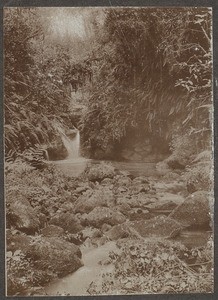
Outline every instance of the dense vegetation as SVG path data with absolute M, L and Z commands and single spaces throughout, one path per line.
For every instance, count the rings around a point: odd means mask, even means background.
M 65 124 L 69 115 L 69 94 L 63 84 L 71 84 L 75 92 L 83 85 L 92 80 L 85 88 L 90 94 L 86 102 L 87 110 L 81 121 L 82 144 L 89 153 L 99 148 L 104 150 L 117 144 L 127 135 L 132 132 L 140 136 L 151 135 L 153 140 L 165 140 L 168 144 L 174 139 L 186 135 L 190 141 L 195 141 L 195 147 L 198 152 L 207 147 L 211 134 L 210 116 L 211 106 L 211 12 L 202 8 L 160 9 L 156 8 L 134 9 L 106 9 L 98 18 L 95 11 L 86 19 L 90 22 L 88 33 L 83 40 L 76 39 L 78 50 L 72 49 L 72 40 L 67 36 L 60 46 L 55 40 L 49 40 L 48 21 L 40 15 L 41 11 L 34 9 L 17 9 L 5 10 L 5 29 L 4 33 L 5 49 L 5 136 L 6 152 L 11 149 L 21 151 L 30 146 L 50 142 L 57 133 L 57 123 Z M 87 50 L 91 43 L 92 51 Z
M 209 112 L 211 108 L 211 16 L 209 10 L 199 9 L 150 9 L 127 9 L 108 9 L 105 13 L 105 19 L 104 26 L 97 31 L 98 40 L 93 57 L 95 69 L 96 69 L 92 93 L 89 101 L 87 114 L 83 118 L 82 132 L 85 146 L 90 146 L 93 151 L 97 146 L 104 149 L 119 142 L 129 131 L 142 136 L 149 133 L 157 142 L 163 138 L 169 142 L 175 134 L 186 135 L 195 140 L 198 151 L 206 146 L 210 135 L 211 125 L 209 121 Z M 204 145 L 199 142 L 204 140 Z
M 185 228 L 201 227 L 205 232 L 212 230 L 213 205 L 209 200 L 212 186 L 211 169 L 212 96 L 211 11 L 205 8 L 152 8 L 64 9 L 19 8 L 12 8 L 4 10 L 4 93 L 5 147 L 5 174 L 7 253 L 7 295 L 45 295 L 44 286 L 54 279 L 73 272 L 83 265 L 80 247 L 99 246 L 114 240 L 120 251 L 111 253 L 109 259 L 105 264 L 115 265 L 115 271 L 104 275 L 97 285 L 91 284 L 88 292 L 92 294 L 113 293 L 114 288 L 121 293 L 134 293 L 211 292 L 213 288 L 213 243 L 211 239 L 201 247 L 187 248 L 181 244 L 168 239 L 176 236 Z M 61 138 L 75 126 L 80 130 L 83 154 L 97 159 L 114 158 L 114 153 L 120 152 L 125 142 L 136 143 L 141 140 L 146 143 L 148 137 L 152 147 L 149 151 L 165 152 L 169 156 L 154 167 L 156 176 L 138 176 L 115 169 L 113 165 L 101 163 L 88 166 L 81 176 L 73 178 L 64 174 L 51 162 L 43 163 L 43 168 L 29 163 L 28 157 L 33 149 L 43 146 L 49 153 L 50 160 L 65 158 L 67 154 Z M 59 18 L 67 20 L 68 31 L 54 33 L 52 25 L 60 12 Z M 79 34 L 71 33 L 76 20 L 84 27 Z M 168 211 L 169 217 L 159 211 Z M 59 147 L 59 151 L 50 151 Z
M 69 109 L 70 103 L 70 98 L 66 85 L 73 82 L 73 76 L 79 77 L 73 87 L 85 80 L 89 71 L 83 64 L 76 65 L 69 53 L 69 47 L 66 45 L 61 45 L 54 40 L 51 42 L 49 38 L 48 22 L 42 10 L 31 8 L 24 9 L 18 8 L 5 9 L 4 22 L 4 58 L 5 80 L 4 90 L 5 110 L 5 145 L 6 155 L 11 150 L 19 153 L 32 146 L 40 145 L 44 144 L 48 146 L 60 133 L 57 128 L 67 127 L 74 127 L 71 122 Z

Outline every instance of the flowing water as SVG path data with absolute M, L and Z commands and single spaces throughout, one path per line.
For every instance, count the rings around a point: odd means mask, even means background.
M 75 177 L 79 175 L 83 172 L 87 165 L 87 163 L 96 164 L 100 163 L 100 160 L 89 159 L 85 158 L 80 155 L 80 135 L 78 130 L 75 136 L 72 140 L 62 132 L 62 140 L 64 145 L 68 152 L 68 157 L 64 160 L 55 161 L 56 166 L 63 171 L 66 175 L 70 176 Z M 140 162 L 135 162 L 113 161 L 108 161 L 116 168 L 123 171 L 127 171 L 134 176 L 153 176 L 157 175 L 156 163 Z
M 112 265 L 102 265 L 100 262 L 108 258 L 109 252 L 117 249 L 115 242 L 108 242 L 108 243 L 100 247 L 87 250 L 88 249 L 82 249 L 82 257 L 84 266 L 77 270 L 76 272 L 56 281 L 49 285 L 46 289 L 46 293 L 49 295 L 65 294 L 63 293 L 69 294 L 75 296 L 88 295 L 87 289 L 91 283 L 101 280 L 101 276 L 98 276 L 103 272 L 110 272 L 114 269 Z
M 100 262 L 108 258 L 109 252 L 117 249 L 115 242 L 109 242 L 104 245 L 97 248 L 81 249 L 84 266 L 79 269 L 75 272 L 61 279 L 57 280 L 46 287 L 46 291 L 47 295 L 69 294 L 75 296 L 80 295 L 88 295 L 87 289 L 92 282 L 101 281 L 101 272 L 109 272 L 113 270 L 113 265 L 101 265 Z M 69 176 L 78 176 L 86 167 L 87 163 L 91 163 L 95 164 L 101 161 L 86 159 L 80 156 L 80 140 L 79 131 L 78 131 L 73 139 L 69 139 L 65 134 L 62 137 L 63 142 L 68 152 L 68 157 L 64 160 L 55 162 L 56 166 Z M 136 176 L 144 175 L 145 176 L 155 176 L 157 172 L 155 167 L 155 163 L 121 162 L 111 162 L 118 170 L 126 170 Z M 194 231 L 184 231 L 176 240 L 181 242 L 189 248 L 202 246 L 206 244 L 211 234 L 210 232 Z

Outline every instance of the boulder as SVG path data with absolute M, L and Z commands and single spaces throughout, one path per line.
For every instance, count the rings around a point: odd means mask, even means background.
M 99 238 L 103 235 L 102 234 L 101 230 L 98 229 L 93 227 L 87 227 L 80 232 L 81 234 L 83 239 L 86 240 L 88 238 L 92 239 L 95 238 Z
M 53 237 L 58 236 L 60 237 L 64 235 L 64 229 L 58 226 L 54 225 L 50 225 L 48 226 L 44 228 L 43 228 L 41 232 L 43 236 L 48 237 Z
M 25 255 L 32 260 L 35 269 L 41 270 L 43 271 L 48 270 L 53 272 L 59 276 L 64 276 L 75 271 L 82 266 L 81 257 L 81 252 L 79 248 L 75 245 L 71 243 L 67 242 L 63 239 L 58 237 L 52 237 L 28 236 L 21 233 L 13 234 L 7 232 L 7 251 L 11 251 L 13 252 L 19 249 Z
M 104 233 L 111 229 L 112 226 L 108 224 L 106 224 L 106 223 L 102 225 L 101 229 L 103 233 Z
M 139 205 L 138 200 L 137 202 L 137 197 L 126 197 L 126 195 L 120 195 L 119 197 L 118 195 L 117 202 L 117 206 L 126 205 L 130 206 L 131 207 L 138 207 Z
M 113 241 L 124 238 L 128 238 L 130 235 L 130 231 L 126 223 L 122 223 L 124 224 L 120 224 L 113 227 L 104 234 L 109 238 L 109 239 Z
M 16 234 L 12 234 L 11 231 L 7 230 L 6 233 L 6 242 L 7 251 L 11 251 L 13 252 L 17 250 L 21 250 L 23 253 L 27 253 L 29 248 L 30 242 L 31 244 L 32 239 L 31 238 L 33 237 L 25 235 L 24 233 L 18 232 Z
M 115 206 L 114 209 L 120 212 L 126 216 L 130 214 L 131 213 L 131 209 L 130 205 L 126 203 L 121 203 L 123 204 L 117 205 Z
M 169 193 L 160 193 L 156 194 L 156 201 L 154 201 L 150 203 L 147 205 L 146 206 L 149 211 L 154 212 L 162 210 L 168 211 L 170 212 L 177 207 L 177 206 L 185 201 L 185 199 L 183 196 Z
M 167 193 L 177 194 L 186 190 L 186 186 L 185 182 L 182 181 L 178 182 L 177 180 L 175 181 L 170 180 L 172 181 L 168 183 L 164 182 L 160 182 L 154 183 L 154 187 L 158 192 L 162 192 Z
M 59 212 L 61 213 L 57 213 L 50 219 L 49 224 L 51 225 L 55 225 L 59 226 L 70 233 L 76 233 L 82 230 L 83 228 L 80 223 L 78 218 L 71 213 L 67 212 Z
M 130 177 L 121 175 L 118 175 L 116 178 L 115 187 L 129 187 L 132 183 L 132 181 Z
M 148 178 L 144 176 L 137 176 L 139 177 L 135 177 L 132 182 L 134 183 L 132 184 L 139 184 L 137 183 L 144 184 L 149 184 Z
M 93 226 L 97 228 L 101 228 L 101 226 L 105 223 L 113 226 L 125 222 L 126 218 L 125 217 L 122 213 L 116 211 L 109 208 L 103 207 L 96 207 L 88 214 L 84 217 L 84 224 Z
M 113 178 L 116 174 L 115 168 L 110 164 L 105 163 L 102 163 L 94 165 L 93 164 L 88 166 L 84 172 L 86 177 L 91 181 L 101 181 L 105 178 Z
M 128 218 L 130 221 L 141 220 L 146 220 L 151 218 L 154 216 L 146 209 L 137 208 L 133 208 L 129 211 Z
M 64 159 L 68 156 L 68 152 L 61 138 L 61 136 L 56 136 L 55 141 L 54 140 L 47 149 L 48 154 L 49 158 L 49 160 L 59 160 Z
M 117 201 L 117 205 L 127 205 L 132 208 L 144 208 L 146 209 L 148 207 L 150 203 L 152 203 L 156 201 L 156 198 L 143 192 L 135 195 L 132 195 L 126 194 L 118 196 Z
M 12 224 L 9 224 L 13 226 L 17 229 L 28 234 L 32 234 L 36 232 L 39 229 L 40 225 L 40 221 L 38 217 L 37 213 L 32 207 L 27 199 L 26 200 L 24 195 L 14 194 L 7 198 L 7 220 Z
M 169 216 L 171 218 L 177 221 L 186 226 L 193 227 L 209 227 L 209 226 L 211 219 L 210 214 L 211 216 L 211 206 L 210 202 L 209 193 L 205 191 L 199 191 L 194 193 L 185 199 L 185 201 L 178 206 L 173 210 Z
M 76 129 L 69 129 L 66 131 L 66 135 L 71 139 L 75 138 L 76 134 L 77 136 L 78 130 Z
M 132 185 L 130 189 L 132 195 L 136 195 L 143 192 L 144 193 L 148 193 L 150 189 L 150 185 L 147 183 L 143 183 L 137 182 L 133 184 Z
M 105 188 L 101 188 L 93 191 L 91 195 L 89 195 L 85 194 L 79 197 L 75 204 L 75 213 L 88 213 L 92 211 L 95 207 L 101 207 L 105 206 L 106 207 L 113 206 L 115 203 L 115 199 L 112 191 L 106 187 Z
M 172 238 L 178 235 L 183 228 L 181 224 L 174 220 L 168 217 L 164 216 L 158 216 L 146 221 L 143 221 L 145 220 L 129 222 L 131 227 L 132 228 L 138 232 L 142 237 L 159 237 Z
M 35 268 L 42 270 L 46 270 L 48 269 L 53 272 L 59 276 L 64 276 L 75 271 L 83 265 L 81 259 L 82 254 L 79 248 L 75 245 L 66 241 L 63 239 L 55 237 L 41 237 L 40 240 L 35 240 L 33 239 L 28 251 L 28 255 L 34 262 Z

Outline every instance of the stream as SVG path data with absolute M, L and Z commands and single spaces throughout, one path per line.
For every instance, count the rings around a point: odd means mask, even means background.
M 75 272 L 61 279 L 59 279 L 48 286 L 45 290 L 48 295 L 56 295 L 66 293 L 74 296 L 78 296 L 89 295 L 87 290 L 91 282 L 96 282 L 96 278 L 98 281 L 102 279 L 99 275 L 103 272 L 110 272 L 114 269 L 112 265 L 101 265 L 100 262 L 106 259 L 111 251 L 117 250 L 116 243 L 114 242 L 109 242 L 104 245 L 97 248 L 87 249 L 85 248 L 81 249 L 84 266 L 79 269 Z
M 81 245 L 82 259 L 84 266 L 79 269 L 75 272 L 63 278 L 58 279 L 45 288 L 47 295 L 69 295 L 76 296 L 89 295 L 87 291 L 88 288 L 91 283 L 101 280 L 101 273 L 109 272 L 113 271 L 113 265 L 101 265 L 100 262 L 107 259 L 110 251 L 117 250 L 115 242 L 111 241 L 97 248 L 88 248 Z M 86 167 L 87 163 L 94 163 L 92 164 L 100 163 L 100 161 L 88 159 L 81 157 L 79 151 L 80 147 L 80 143 L 79 130 L 73 140 L 63 135 L 63 142 L 69 154 L 65 160 L 56 161 L 54 162 L 56 166 L 69 176 L 75 177 L 82 173 Z M 118 169 L 130 172 L 133 176 L 153 176 L 158 175 L 156 169 L 156 163 L 116 162 L 112 161 L 111 163 Z M 200 231 L 201 230 L 188 231 L 186 230 L 181 233 L 179 237 L 175 238 L 176 241 L 179 241 L 189 248 L 202 246 L 206 244 L 211 234 L 210 232 Z
M 64 173 L 69 176 L 76 177 L 82 173 L 85 169 L 88 163 L 94 164 L 98 164 L 102 161 L 94 159 L 89 159 L 85 158 L 80 155 L 80 135 L 78 130 L 76 134 L 73 139 L 68 138 L 65 134 L 62 135 L 62 141 L 68 152 L 68 157 L 63 160 L 54 161 L 53 163 Z M 152 162 L 153 163 L 147 162 L 136 162 L 114 161 L 106 161 L 111 163 L 114 167 L 122 171 L 127 171 L 134 176 L 153 176 L 158 175 L 156 168 L 156 163 Z

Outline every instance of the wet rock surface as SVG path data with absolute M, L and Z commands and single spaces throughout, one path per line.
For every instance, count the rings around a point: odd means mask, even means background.
M 7 250 L 12 252 L 19 248 L 26 255 L 35 261 L 34 267 L 42 272 L 46 272 L 45 266 L 49 266 L 49 270 L 61 277 L 73 272 L 83 265 L 80 248 L 98 248 L 112 240 L 118 243 L 122 241 L 140 240 L 160 238 L 165 239 L 173 239 L 178 237 L 184 229 L 195 227 L 210 228 L 211 216 L 211 207 L 208 192 L 200 191 L 187 195 L 186 182 L 182 180 L 175 180 L 174 172 L 170 180 L 170 173 L 159 178 L 150 178 L 143 176 L 133 176 L 127 172 L 120 172 L 110 165 L 100 164 L 100 165 L 87 168 L 80 178 L 72 179 L 62 185 L 68 189 L 61 192 L 65 199 L 55 199 L 51 198 L 35 206 L 24 197 L 15 197 L 9 202 L 12 222 L 16 229 L 7 233 Z M 38 236 L 32 236 L 37 232 Z
M 7 203 L 9 210 L 10 215 L 8 216 L 15 227 L 16 228 L 21 231 L 30 234 L 34 233 L 39 229 L 40 225 L 40 221 L 36 211 L 33 208 L 30 204 L 27 198 L 21 194 L 22 195 L 18 195 L 14 193 L 7 197 Z
M 175 208 L 169 216 L 170 217 L 185 225 L 185 226 L 194 227 L 204 227 L 209 228 L 209 226 L 211 219 L 210 214 L 211 216 L 211 211 L 208 192 L 204 191 L 198 191 L 187 197 L 184 202 L 180 204 L 177 208 Z

